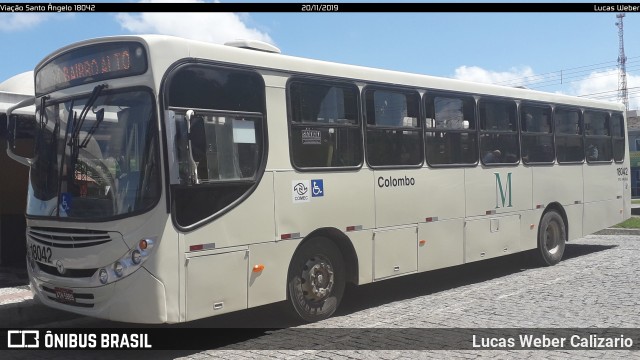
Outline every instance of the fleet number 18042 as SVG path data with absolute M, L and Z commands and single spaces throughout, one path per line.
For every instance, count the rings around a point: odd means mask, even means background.
M 35 244 L 31 244 L 30 249 L 31 257 L 35 260 L 41 262 L 51 263 L 52 251 L 50 247 L 44 246 L 40 246 Z

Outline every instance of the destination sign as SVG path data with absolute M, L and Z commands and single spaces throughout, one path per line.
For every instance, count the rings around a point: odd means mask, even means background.
M 124 42 L 93 45 L 72 50 L 57 57 L 47 63 L 36 72 L 36 94 L 39 95 L 81 84 L 115 78 L 143 74 L 147 68 L 146 54 L 142 46 L 138 43 Z

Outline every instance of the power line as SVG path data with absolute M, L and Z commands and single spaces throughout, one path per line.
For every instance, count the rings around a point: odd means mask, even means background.
M 609 70 L 616 65 L 616 61 L 606 61 L 608 62 L 603 62 L 564 69 L 540 74 L 525 76 L 497 82 L 493 84 L 510 86 L 525 83 L 529 85 L 534 85 L 538 83 L 554 82 L 559 81 L 563 84 L 565 79 L 569 79 L 577 77 L 580 74 L 588 74 L 588 73 L 600 70 Z M 640 64 L 640 56 L 636 56 L 627 58 L 627 64 L 632 63 L 636 63 Z M 603 65 L 609 65 L 607 66 L 601 66 Z
M 596 93 L 587 94 L 577 95 L 580 97 L 588 97 L 594 95 L 600 95 L 610 93 L 616 94 L 618 90 L 609 90 L 611 91 L 607 91 Z M 628 88 L 628 90 L 635 89 L 640 89 L 640 85 L 639 87 L 634 87 Z M 636 90 L 636 91 L 640 91 L 640 90 Z

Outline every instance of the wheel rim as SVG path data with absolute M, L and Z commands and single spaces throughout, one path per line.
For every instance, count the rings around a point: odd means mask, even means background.
M 555 221 L 550 221 L 545 231 L 545 236 L 544 243 L 545 249 L 548 253 L 553 255 L 557 253 L 561 244 L 561 233 L 560 224 Z
M 301 286 L 304 298 L 309 302 L 316 302 L 321 301 L 330 296 L 334 283 L 334 272 L 331 263 L 325 258 L 321 256 L 314 256 L 306 261 L 305 265 L 302 270 L 301 282 Z

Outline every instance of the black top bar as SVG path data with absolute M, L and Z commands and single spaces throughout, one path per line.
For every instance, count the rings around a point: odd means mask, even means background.
M 254 3 L 10 3 L 0 4 L 0 12 L 4 13 L 13 12 L 173 12 L 177 13 L 192 12 L 397 12 L 523 12 L 527 13 L 544 12 L 640 12 L 640 4 L 628 3 L 609 4 L 605 3 L 471 3 L 323 3 L 259 3 Z

